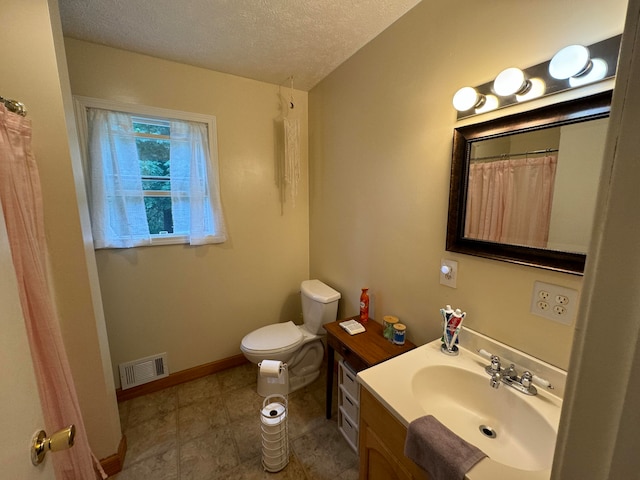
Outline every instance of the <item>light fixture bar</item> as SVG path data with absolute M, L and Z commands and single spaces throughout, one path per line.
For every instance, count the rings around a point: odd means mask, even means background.
M 581 69 L 576 66 L 560 73 L 559 60 L 554 61 L 553 74 L 566 78 L 555 78 L 549 71 L 552 60 L 547 61 L 522 70 L 523 76 L 519 87 L 515 90 L 496 91 L 494 81 L 475 87 L 466 87 L 477 92 L 477 98 L 487 98 L 484 105 L 472 105 L 466 110 L 457 112 L 457 119 L 459 120 L 488 111 L 502 108 L 529 100 L 562 92 L 567 90 L 614 77 L 616 73 L 620 43 L 622 34 L 584 47 L 575 45 L 560 50 L 554 57 L 572 56 L 579 57 L 576 64 L 582 61 Z M 568 77 L 566 73 L 574 73 Z M 587 60 L 584 60 L 586 51 Z

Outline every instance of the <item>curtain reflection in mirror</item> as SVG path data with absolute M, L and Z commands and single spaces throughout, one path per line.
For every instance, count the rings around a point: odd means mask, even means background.
M 471 163 L 469 173 L 465 230 L 464 237 L 493 242 L 542 248 L 547 247 L 557 161 L 557 155 L 553 154 L 535 158 L 509 159 L 486 162 Z

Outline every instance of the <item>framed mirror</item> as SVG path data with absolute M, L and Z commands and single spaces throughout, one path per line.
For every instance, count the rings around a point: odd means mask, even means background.
M 574 274 L 582 275 L 589 246 L 612 94 L 608 91 L 598 94 L 476 124 L 454 129 L 446 250 Z

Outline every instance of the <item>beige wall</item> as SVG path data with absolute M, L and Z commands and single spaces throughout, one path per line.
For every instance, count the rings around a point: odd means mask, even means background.
M 375 317 L 396 313 L 408 327 L 408 336 L 418 344 L 441 336 L 438 309 L 448 303 L 467 311 L 466 325 L 566 369 L 575 327 L 561 325 L 529 313 L 530 299 L 535 279 L 580 290 L 582 277 L 445 252 L 445 246 L 452 132 L 457 120 L 450 100 L 457 89 L 466 85 L 479 85 L 489 81 L 504 68 L 517 65 L 524 68 L 547 60 L 560 48 L 571 43 L 590 44 L 621 33 L 627 1 L 599 2 L 564 2 L 485 2 L 481 8 L 472 0 L 459 0 L 452 2 L 422 2 L 322 81 L 309 93 L 310 127 L 310 274 L 324 279 L 342 292 L 341 314 L 356 314 L 360 287 L 369 286 Z M 441 257 L 459 261 L 458 289 L 439 285 L 439 267 Z M 501 116 L 517 109 L 498 111 Z
M 67 79 L 57 2 L 42 0 L 27 2 L 11 0 L 3 3 L 3 13 L 7 19 L 0 30 L 0 76 L 2 82 L 0 95 L 20 100 L 26 104 L 33 129 L 33 148 L 42 181 L 45 229 L 50 256 L 50 274 L 62 331 L 89 439 L 95 453 L 100 459 L 116 453 L 121 434 L 110 364 L 103 361 L 108 358 L 106 333 L 100 312 L 92 291 L 96 279 L 92 275 L 95 261 L 92 252 L 88 257 L 84 248 L 82 214 L 79 210 L 73 166 L 77 145 L 71 145 L 65 107 L 70 104 L 70 91 Z
M 99 250 L 96 254 L 114 372 L 118 364 L 153 354 L 167 352 L 170 371 L 175 372 L 238 354 L 241 338 L 252 330 L 269 323 L 300 319 L 299 286 L 301 281 L 308 278 L 308 240 L 307 93 L 295 91 L 295 109 L 288 114 L 301 120 L 301 146 L 302 176 L 295 208 L 289 198 L 283 205 L 276 179 L 276 120 L 282 117 L 280 93 L 288 100 L 289 90 L 268 84 L 71 39 L 65 39 L 73 94 L 216 116 L 222 204 L 230 240 L 223 244 L 194 247 L 174 245 L 121 250 Z

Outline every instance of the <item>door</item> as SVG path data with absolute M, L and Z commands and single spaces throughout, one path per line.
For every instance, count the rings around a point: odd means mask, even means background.
M 44 462 L 37 467 L 33 466 L 30 459 L 30 444 L 34 433 L 45 427 L 44 423 L 28 341 L 18 293 L 15 272 L 13 267 L 4 218 L 0 207 L 0 390 L 0 423 L 5 431 L 0 436 L 0 469 L 4 478 L 27 480 L 55 480 L 51 458 L 45 458 Z

